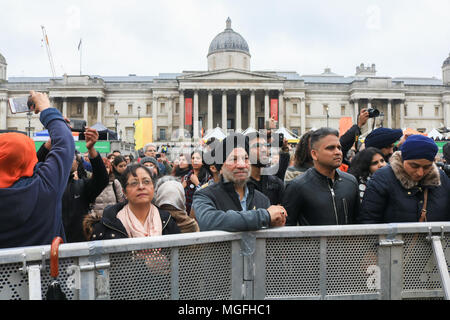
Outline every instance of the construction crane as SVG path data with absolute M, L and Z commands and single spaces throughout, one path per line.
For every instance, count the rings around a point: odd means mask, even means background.
M 49 43 L 47 34 L 44 26 L 41 26 L 44 39 L 43 39 L 45 43 L 49 60 L 52 73 L 53 77 L 56 77 L 55 69 L 53 59 L 51 52 Z

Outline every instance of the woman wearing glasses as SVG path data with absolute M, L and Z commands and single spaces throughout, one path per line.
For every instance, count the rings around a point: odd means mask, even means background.
M 157 208 L 152 202 L 154 195 L 154 187 L 150 170 L 146 167 L 140 164 L 135 164 L 127 167 L 123 173 L 121 178 L 121 182 L 124 192 L 127 201 L 105 208 L 102 218 L 91 226 L 93 230 L 90 240 L 100 240 L 154 236 L 179 233 L 180 231 L 175 221 L 168 212 Z

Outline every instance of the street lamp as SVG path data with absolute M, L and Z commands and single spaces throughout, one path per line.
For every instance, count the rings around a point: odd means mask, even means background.
M 379 116 L 380 122 L 380 127 L 383 127 L 384 116 L 384 112 L 381 112 Z
M 118 123 L 119 113 L 117 110 L 114 112 L 115 126 L 116 136 L 118 133 Z
M 30 111 L 29 110 L 26 114 L 28 121 L 28 127 L 27 129 L 28 137 L 32 136 L 31 135 L 31 126 L 32 112 Z
M 139 106 L 137 107 L 138 113 L 138 121 L 140 119 L 140 115 L 141 107 Z
M 329 108 L 330 107 L 326 106 L 326 110 L 327 120 L 327 129 L 329 126 Z

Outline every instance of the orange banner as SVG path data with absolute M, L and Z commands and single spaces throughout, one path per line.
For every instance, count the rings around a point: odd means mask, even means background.
M 352 117 L 341 117 L 339 123 L 339 136 L 341 136 L 351 128 L 353 124 Z
M 185 125 L 192 125 L 192 98 L 186 98 L 185 101 Z
M 270 99 L 270 118 L 272 118 L 276 121 L 278 121 L 278 99 Z

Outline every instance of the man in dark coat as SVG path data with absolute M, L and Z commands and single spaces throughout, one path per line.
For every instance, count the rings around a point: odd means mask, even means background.
M 268 198 L 247 182 L 250 176 L 250 163 L 248 155 L 248 137 L 241 134 L 232 134 L 223 140 L 215 154 L 215 166 L 221 166 L 222 171 L 221 181 L 196 191 L 193 198 L 193 209 L 201 231 L 221 230 L 226 231 L 243 231 L 256 230 L 273 226 L 284 226 L 286 219 L 285 209 L 280 206 L 271 206 Z
M 410 135 L 403 144 L 400 151 L 395 151 L 390 160 L 390 165 L 377 170 L 368 183 L 362 202 L 360 215 L 357 220 L 362 223 L 419 222 L 424 204 L 425 190 L 428 189 L 426 209 L 425 221 L 450 221 L 450 180 L 444 172 L 438 169 L 434 161 L 438 148 L 433 139 L 420 135 Z
M 270 172 L 267 174 L 264 173 L 263 168 L 266 168 L 269 164 L 267 141 L 264 135 L 261 135 L 257 132 L 246 135 L 249 137 L 249 152 L 251 167 L 251 176 L 248 183 L 254 186 L 259 191 L 266 195 L 269 199 L 272 205 L 277 205 L 281 203 L 284 190 L 284 184 L 282 180 L 275 175 L 270 174 Z
M 358 185 L 354 176 L 338 170 L 342 163 L 343 156 L 337 130 L 329 128 L 320 128 L 312 133 L 311 138 L 311 156 L 314 163 L 314 167 L 310 168 L 303 174 L 293 179 L 286 187 L 283 197 L 282 206 L 286 208 L 288 215 L 286 225 L 294 226 L 298 224 L 303 225 L 338 225 L 354 223 L 359 207 L 360 200 L 358 193 Z
M 69 174 L 75 148 L 72 135 L 60 112 L 54 108 L 50 107 L 50 101 L 46 95 L 32 91 L 31 94 L 35 107 L 34 111 L 37 115 L 40 111 L 40 121 L 48 130 L 54 146 L 43 163 L 39 163 L 36 156 L 34 142 L 28 137 L 19 133 L 1 133 L 0 144 L 0 248 L 46 245 L 50 245 L 54 237 L 59 236 L 65 240 L 63 225 L 61 215 L 61 199 Z M 8 135 L 19 135 L 15 137 L 21 144 L 11 145 L 14 141 L 14 137 Z M 5 152 L 8 145 L 11 153 Z M 4 181 L 9 177 L 13 178 L 8 181 Z M 26 167 L 30 172 L 23 171 Z M 15 178 L 10 174 L 14 173 Z

